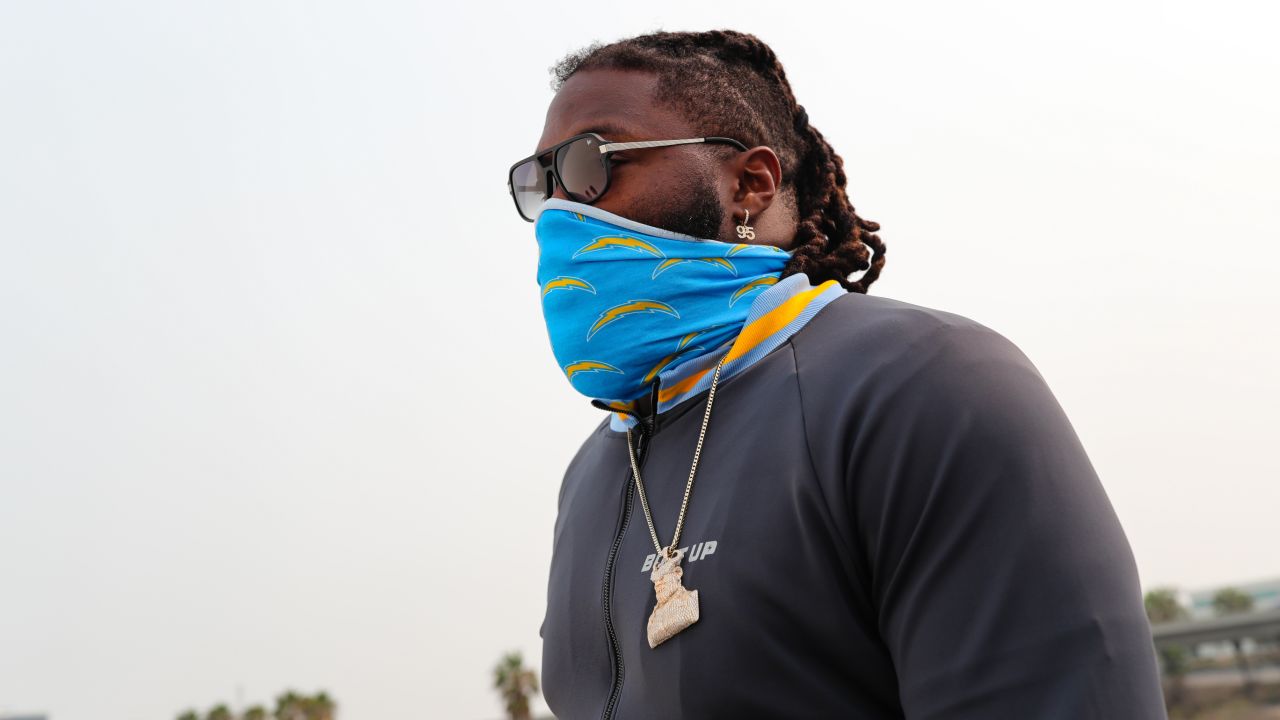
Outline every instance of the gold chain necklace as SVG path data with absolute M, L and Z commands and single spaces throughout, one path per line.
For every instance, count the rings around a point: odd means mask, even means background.
M 627 429 L 628 450 L 638 492 L 654 545 L 657 550 L 651 573 L 657 600 L 648 622 L 647 630 L 649 646 L 653 648 L 699 620 L 698 590 L 684 589 L 681 580 L 683 571 L 680 565 L 684 553 L 675 549 L 678 543 L 708 423 L 721 369 L 730 354 L 726 353 L 716 366 L 698 439 L 673 539 L 665 549 L 659 542 L 647 501 L 632 442 L 631 427 Z

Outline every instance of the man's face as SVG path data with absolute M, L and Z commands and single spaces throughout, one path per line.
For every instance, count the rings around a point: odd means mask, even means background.
M 704 145 L 687 145 L 619 152 L 612 155 L 613 165 L 608 191 L 592 205 L 634 221 L 701 238 L 725 240 L 727 214 L 720 185 L 718 165 Z M 610 142 L 677 139 L 702 136 L 679 115 L 654 100 L 656 77 L 649 73 L 634 71 L 593 70 L 576 73 L 563 84 L 549 106 L 538 151 L 579 133 L 593 131 Z M 552 197 L 571 199 L 558 186 Z

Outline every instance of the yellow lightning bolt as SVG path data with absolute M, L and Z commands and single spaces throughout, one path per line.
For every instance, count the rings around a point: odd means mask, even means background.
M 671 305 L 655 300 L 632 300 L 610 308 L 601 313 L 598 319 L 591 327 L 587 336 L 588 340 L 603 327 L 627 315 L 639 313 L 648 313 L 661 312 L 679 318 L 679 313 Z
M 732 294 L 729 305 L 731 307 L 742 297 L 756 288 L 772 285 L 779 281 L 777 277 L 768 276 L 755 279 L 747 283 Z
M 614 372 L 623 374 L 623 371 L 607 363 L 590 360 L 572 362 L 564 367 L 564 371 L 568 379 L 572 380 L 573 376 L 579 373 L 592 372 Z
M 696 337 L 707 332 L 705 331 L 694 331 L 682 337 L 678 343 L 677 349 L 681 349 Z
M 611 247 L 619 247 L 642 253 L 647 253 L 659 258 L 666 257 L 657 247 L 652 244 L 636 238 L 624 237 L 605 236 L 596 239 L 576 251 L 573 256 L 575 258 L 582 254 L 607 249 Z
M 644 377 L 642 382 L 645 384 L 652 382 L 653 378 L 658 375 L 658 373 L 675 359 L 679 353 L 678 352 L 670 355 L 664 358 L 649 371 Z
M 697 261 L 708 263 L 722 267 L 728 270 L 735 276 L 738 274 L 735 266 L 729 261 L 723 258 L 717 257 L 708 257 L 706 258 L 673 258 L 665 260 L 656 267 L 651 275 L 651 279 L 655 279 L 661 273 L 679 263 Z
M 560 289 L 571 289 L 575 288 L 587 291 L 592 294 L 596 294 L 595 288 L 589 283 L 582 279 L 570 276 L 559 276 L 547 282 L 542 291 L 542 297 L 544 297 L 553 290 Z

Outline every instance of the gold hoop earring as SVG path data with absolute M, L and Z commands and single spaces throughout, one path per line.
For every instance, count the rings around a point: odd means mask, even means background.
M 737 225 L 736 230 L 739 238 L 742 239 L 755 240 L 755 235 L 753 227 L 747 224 L 749 217 L 749 210 L 744 210 L 744 217 L 741 224 Z

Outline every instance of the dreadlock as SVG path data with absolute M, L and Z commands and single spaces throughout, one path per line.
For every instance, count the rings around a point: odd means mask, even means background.
M 729 136 L 744 142 L 747 146 L 766 145 L 777 153 L 782 168 L 781 189 L 792 194 L 798 221 L 793 256 L 782 272 L 782 277 L 804 271 L 814 283 L 834 278 L 849 291 L 864 293 L 878 277 L 885 261 L 885 243 L 874 234 L 881 225 L 858 217 L 848 199 L 842 159 L 816 128 L 809 124 L 807 113 L 796 99 L 780 62 L 768 45 L 754 35 L 728 30 L 699 32 L 653 32 L 607 44 L 596 42 L 568 55 L 552 67 L 552 89 L 557 91 L 574 73 L 594 69 L 637 70 L 656 74 L 658 99 L 679 111 L 706 136 Z M 860 270 L 866 271 L 857 281 L 849 281 L 849 275 Z

